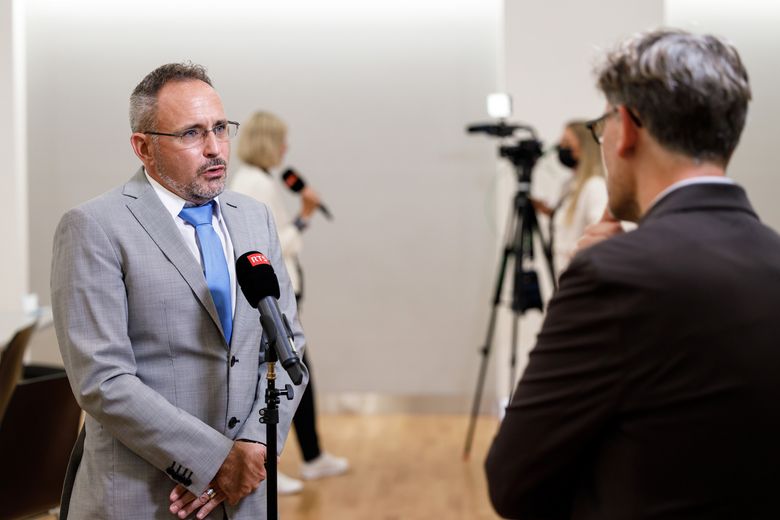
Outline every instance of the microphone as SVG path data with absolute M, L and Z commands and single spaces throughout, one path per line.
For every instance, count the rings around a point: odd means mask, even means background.
M 274 348 L 281 365 L 287 372 L 295 385 L 299 385 L 303 378 L 303 366 L 299 358 L 294 344 L 292 331 L 286 316 L 280 311 L 277 300 L 280 295 L 278 280 L 268 258 L 260 252 L 250 251 L 241 256 L 236 262 L 236 275 L 237 281 L 244 295 L 251 306 L 258 309 L 260 313 L 260 320 L 269 345 Z
M 304 180 L 299 175 L 293 168 L 287 168 L 282 175 L 282 181 L 291 191 L 298 193 L 305 188 L 306 184 Z M 317 208 L 331 221 L 333 217 L 329 210 L 321 202 Z

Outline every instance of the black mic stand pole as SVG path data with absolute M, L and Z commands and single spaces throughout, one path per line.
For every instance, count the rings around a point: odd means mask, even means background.
M 274 342 L 280 339 L 275 337 L 270 341 L 266 341 L 264 346 L 267 369 L 267 385 L 265 396 L 266 408 L 260 410 L 260 422 L 266 425 L 266 439 L 267 447 L 265 464 L 267 475 L 267 519 L 278 520 L 278 509 L 277 478 L 278 474 L 277 463 L 277 427 L 279 420 L 279 410 L 280 396 L 285 395 L 288 400 L 293 400 L 293 387 L 289 384 L 285 385 L 284 390 L 276 389 L 275 385 L 276 377 L 275 369 L 278 358 Z

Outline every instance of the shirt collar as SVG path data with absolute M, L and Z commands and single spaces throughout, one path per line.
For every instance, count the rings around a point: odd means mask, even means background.
M 734 180 L 730 178 L 722 176 L 700 176 L 682 180 L 672 184 L 657 195 L 651 203 L 645 212 L 646 213 L 657 204 L 665 197 L 672 192 L 687 186 L 699 184 L 735 184 Z

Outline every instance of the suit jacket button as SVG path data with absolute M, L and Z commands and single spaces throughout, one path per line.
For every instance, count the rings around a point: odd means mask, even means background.
M 240 421 L 235 417 L 231 417 L 228 423 L 228 427 L 231 429 L 235 427 Z
M 234 356 L 231 356 L 230 365 L 230 367 L 232 367 L 237 363 L 239 362 L 239 359 Z

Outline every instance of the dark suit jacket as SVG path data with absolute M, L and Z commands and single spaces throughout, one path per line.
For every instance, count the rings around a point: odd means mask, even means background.
M 686 519 L 780 519 L 780 236 L 760 223 L 740 186 L 700 183 L 671 192 L 649 211 L 635 231 L 607 240 L 577 255 L 563 276 L 528 364 L 485 462 L 491 499 L 500 515 L 523 519 Z

